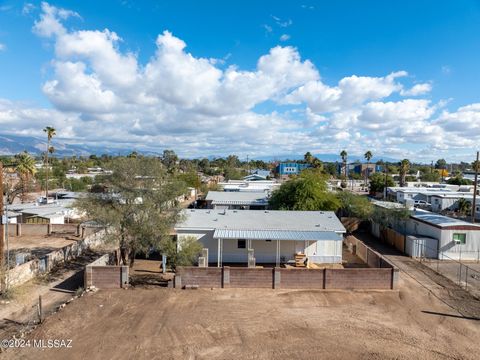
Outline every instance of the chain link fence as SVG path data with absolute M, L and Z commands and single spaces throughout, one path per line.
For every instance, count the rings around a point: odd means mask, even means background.
M 438 253 L 438 259 L 421 256 L 412 258 L 418 261 L 457 284 L 468 291 L 475 296 L 480 299 L 480 251 L 474 252 L 465 252 L 459 253 L 459 259 L 463 256 L 469 259 L 477 259 L 475 260 L 463 260 L 454 259 L 442 252 Z M 427 250 L 430 250 L 436 253 L 438 249 L 429 248 L 423 241 L 420 245 L 418 242 L 423 240 L 411 240 L 417 242 L 416 246 L 422 247 Z

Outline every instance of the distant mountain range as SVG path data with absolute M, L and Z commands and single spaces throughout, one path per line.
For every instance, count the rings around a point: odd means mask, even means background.
M 88 156 L 92 154 L 99 155 L 105 154 L 112 155 L 126 155 L 132 152 L 132 147 L 118 147 L 96 146 L 81 144 L 72 144 L 63 142 L 55 138 L 53 144 L 56 156 Z M 39 155 L 46 150 L 46 140 L 34 137 L 10 135 L 0 135 L 0 155 L 11 155 L 26 151 L 32 154 Z M 267 162 L 274 161 L 297 160 L 303 159 L 303 155 L 295 154 L 285 154 L 283 155 L 251 157 L 251 160 L 262 160 Z M 337 154 L 313 154 L 323 162 L 332 162 L 341 161 L 341 157 Z M 371 158 L 371 162 L 382 160 L 390 162 L 398 162 L 399 160 L 387 157 L 380 156 Z M 365 161 L 363 155 L 348 155 L 348 162 Z M 161 155 L 162 151 L 147 151 L 136 149 L 134 150 L 145 155 Z M 211 159 L 220 157 L 221 156 L 211 155 L 207 158 Z
M 55 138 L 52 144 L 55 149 L 55 155 L 62 157 L 65 156 L 88 156 L 92 154 L 99 155 L 103 154 L 114 155 L 126 155 L 132 152 L 132 148 L 118 147 L 95 146 L 83 144 L 72 144 L 63 142 Z M 11 155 L 26 151 L 34 155 L 39 155 L 46 150 L 46 140 L 34 137 L 7 135 L 0 135 L 0 155 Z M 158 155 L 162 152 L 142 151 L 135 149 L 138 152 L 147 155 Z

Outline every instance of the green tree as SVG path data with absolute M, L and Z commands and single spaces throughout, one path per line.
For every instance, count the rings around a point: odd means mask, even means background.
M 176 198 L 185 193 L 185 187 L 168 173 L 157 158 L 117 158 L 109 164 L 112 174 L 102 176 L 102 184 L 110 192 L 101 194 L 91 193 L 84 198 L 77 200 L 75 207 L 84 211 L 89 219 L 95 221 L 106 228 L 108 240 L 116 242 L 119 246 L 122 262 L 126 264 L 133 265 L 136 253 L 141 252 L 147 253 L 151 248 L 161 248 L 162 244 L 169 241 L 171 229 L 181 218 Z
M 366 196 L 357 195 L 347 191 L 341 191 L 343 192 L 338 192 L 337 196 L 340 201 L 341 206 L 340 207 L 343 216 L 351 217 L 355 217 L 363 220 L 367 220 L 371 218 L 373 211 L 373 206 Z
M 171 268 L 175 270 L 177 266 L 189 266 L 193 265 L 197 262 L 203 248 L 202 244 L 194 237 L 190 236 L 179 241 L 178 243 L 171 237 L 163 241 L 160 245 L 160 251 L 167 256 L 167 261 Z
M 344 169 L 344 174 L 346 180 L 348 178 L 347 161 L 348 153 L 344 150 L 342 150 L 340 154 L 340 156 L 341 156 Z
M 439 181 L 441 177 L 439 173 L 436 171 L 432 172 L 421 173 L 421 180 L 427 182 L 437 182 Z
M 458 202 L 458 212 L 463 215 L 466 216 L 471 214 L 471 212 L 472 204 L 464 198 L 460 198 Z
M 52 145 L 51 147 L 51 142 L 52 138 L 56 135 L 56 129 L 50 126 L 46 126 L 43 130 L 47 135 L 47 148 L 45 154 L 45 166 L 46 170 L 45 185 L 45 197 L 48 198 L 48 187 L 49 165 L 49 153 L 53 155 L 54 149 Z
M 400 186 L 403 187 L 405 186 L 406 180 L 406 176 L 410 168 L 410 161 L 407 159 L 403 159 L 400 163 L 399 169 L 400 175 Z
M 305 153 L 304 158 L 305 163 L 310 164 L 314 163 L 313 162 L 314 157 L 310 152 L 306 152 L 308 153 Z
M 445 159 L 438 159 L 435 164 L 435 168 L 438 169 L 446 169 L 447 167 L 447 163 Z
M 384 174 L 380 173 L 375 173 L 371 175 L 370 180 L 370 192 L 374 194 L 377 193 L 381 193 L 385 190 L 385 185 L 388 187 L 394 186 L 394 182 L 392 177 L 389 175 Z
M 282 184 L 279 189 L 275 190 L 272 194 L 269 201 L 270 206 L 274 209 L 281 210 L 315 210 L 336 211 L 340 206 L 340 200 L 332 193 L 327 191 L 326 180 L 326 176 L 322 174 L 317 170 L 307 169 L 302 172 L 300 176 L 292 179 Z
M 25 200 L 25 195 L 28 190 L 29 183 L 31 178 L 35 175 L 37 171 L 35 166 L 35 162 L 34 158 L 25 151 L 15 156 L 15 160 L 16 162 L 15 167 L 20 177 L 21 187 L 22 191 L 21 194 L 21 198 L 22 204 Z
M 172 150 L 163 150 L 162 162 L 167 169 L 168 171 L 172 173 L 176 171 L 178 157 L 174 151 Z

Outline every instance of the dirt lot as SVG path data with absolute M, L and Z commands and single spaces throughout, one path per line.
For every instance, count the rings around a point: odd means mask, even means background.
M 137 288 L 129 290 L 103 291 L 88 294 L 72 302 L 63 310 L 49 318 L 30 335 L 30 339 L 71 339 L 73 347 L 68 349 L 10 349 L 4 354 L 6 359 L 103 359 L 108 358 L 129 359 L 152 358 L 175 359 L 326 359 L 475 359 L 479 353 L 480 320 L 463 317 L 432 295 L 411 278 L 405 276 L 401 281 L 400 291 L 375 292 L 321 291 L 293 291 L 250 289 L 182 290 L 158 288 Z
M 9 241 L 10 251 L 17 250 L 30 251 L 35 254 L 40 255 L 58 249 L 76 242 L 77 237 L 70 235 L 65 236 L 45 235 L 30 235 L 26 236 L 10 236 Z
M 428 260 L 421 262 L 425 265 L 438 272 L 449 279 L 453 282 L 467 289 L 480 300 L 480 263 L 474 262 L 463 262 L 460 267 L 460 262 L 443 260 Z

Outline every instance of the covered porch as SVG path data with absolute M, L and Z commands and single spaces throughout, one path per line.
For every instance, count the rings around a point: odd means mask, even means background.
M 216 229 L 213 235 L 213 242 L 209 248 L 209 262 L 221 267 L 226 263 L 248 264 L 251 268 L 257 264 L 273 264 L 277 266 L 288 263 L 295 263 L 296 254 L 302 254 L 312 263 L 342 263 L 342 245 L 343 237 L 341 233 L 321 231 L 296 231 L 274 230 L 236 230 Z

